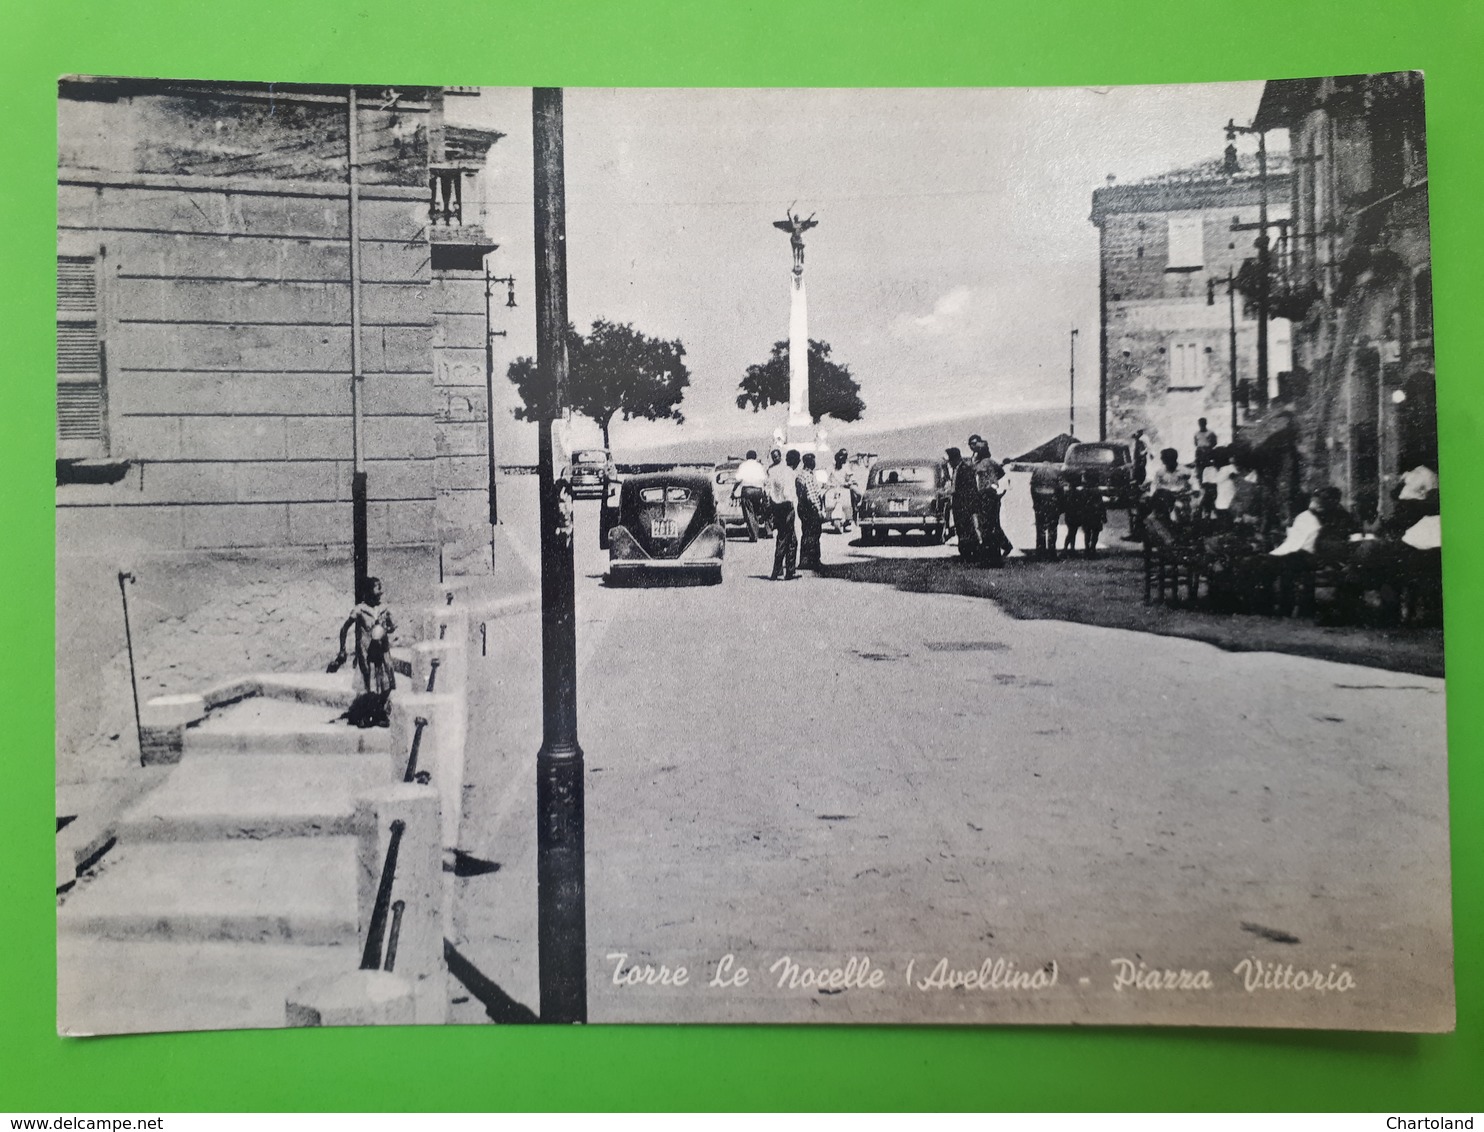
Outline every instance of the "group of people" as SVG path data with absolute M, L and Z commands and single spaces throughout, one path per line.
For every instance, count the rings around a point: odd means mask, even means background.
M 953 447 L 946 450 L 951 480 L 953 522 L 957 531 L 959 554 L 963 559 L 988 568 L 1001 568 L 1005 557 L 1014 549 L 1001 524 L 1002 498 L 1008 486 L 1003 466 L 993 459 L 989 446 L 982 436 L 975 434 L 968 438 L 969 456 L 965 457 L 959 448 Z
M 1334 581 L 1339 617 L 1352 620 L 1365 593 L 1381 593 L 1383 604 L 1399 602 L 1402 591 L 1423 591 L 1439 572 L 1440 534 L 1437 472 L 1414 457 L 1398 481 L 1389 517 L 1360 522 L 1343 504 L 1339 487 L 1320 485 L 1284 531 L 1279 522 L 1278 502 L 1262 482 L 1247 453 L 1237 446 L 1222 448 L 1202 418 L 1195 436 L 1193 472 L 1181 466 L 1177 449 L 1165 448 L 1145 480 L 1145 491 L 1136 519 L 1140 535 L 1160 545 L 1195 547 L 1200 553 L 1212 600 L 1219 607 L 1289 615 L 1315 613 L 1309 606 L 1317 572 L 1328 570 Z
M 820 469 L 814 452 L 773 448 L 770 453 L 770 465 L 765 468 L 751 449 L 736 470 L 737 492 L 752 541 L 770 529 L 776 542 L 771 579 L 794 580 L 800 569 L 818 570 L 821 566 L 821 540 L 825 519 L 831 519 L 842 532 L 853 525 L 857 490 L 847 450 L 841 449 L 834 454 L 834 469 Z
M 1062 553 L 1070 554 L 1074 550 L 1078 533 L 1082 534 L 1084 554 L 1089 557 L 1096 557 L 1099 538 L 1108 518 L 1102 488 L 1092 473 L 1086 471 L 1064 470 L 1049 464 L 1039 464 L 1032 472 L 1030 488 L 1036 529 L 1036 555 L 1054 561 L 1059 557 L 1057 545 L 1060 523 L 1065 520 L 1066 532 Z

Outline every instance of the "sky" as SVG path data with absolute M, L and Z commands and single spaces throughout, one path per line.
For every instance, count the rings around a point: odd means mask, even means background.
M 1098 241 L 1089 217 L 1092 192 L 1112 174 L 1125 183 L 1220 156 L 1226 120 L 1250 121 L 1262 92 L 1261 82 L 1112 88 L 800 90 L 569 89 L 564 93 L 569 313 L 580 329 L 601 317 L 684 343 L 692 383 L 681 406 L 687 423 L 616 422 L 614 450 L 639 452 L 684 437 L 766 436 L 782 419 L 782 408 L 760 416 L 735 407 L 738 381 L 788 332 L 790 253 L 788 235 L 771 227 L 790 207 L 819 221 L 805 239 L 810 336 L 827 341 L 860 383 L 867 413 L 858 426 L 831 426 L 831 436 L 847 443 L 852 428 L 863 431 L 1068 404 L 1069 332 L 1075 327 L 1078 419 L 1094 419 L 1097 403 Z M 518 309 L 497 308 L 497 373 L 515 356 L 534 353 L 530 90 L 486 89 L 479 98 L 450 101 L 449 120 L 495 128 L 506 134 L 491 151 L 485 179 L 486 228 L 500 247 L 491 260 L 497 274 L 516 274 Z M 508 410 L 498 418 L 501 458 L 524 463 L 534 452 L 533 430 L 509 420 Z

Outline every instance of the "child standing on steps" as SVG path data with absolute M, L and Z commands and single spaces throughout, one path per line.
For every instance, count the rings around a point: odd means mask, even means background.
M 395 631 L 395 624 L 388 608 L 382 605 L 382 585 L 378 578 L 366 577 L 361 601 L 353 609 L 340 629 L 338 654 L 328 667 L 329 672 L 337 672 L 347 659 L 346 641 L 349 630 L 355 627 L 355 664 L 362 677 L 364 692 L 347 713 L 349 720 L 358 727 L 389 726 L 389 700 L 396 683 L 391 654 L 391 641 Z

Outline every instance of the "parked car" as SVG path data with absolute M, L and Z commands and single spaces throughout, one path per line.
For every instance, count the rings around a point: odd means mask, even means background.
M 666 572 L 691 574 L 710 585 L 720 582 L 727 538 L 718 517 L 711 475 L 684 470 L 633 475 L 616 487 L 616 514 L 607 498 L 603 510 L 603 522 L 613 519 L 604 539 L 609 553 L 609 579 L 637 574 Z
M 728 459 L 716 465 L 712 473 L 712 478 L 718 514 L 718 520 L 729 537 L 735 533 L 747 534 L 748 526 L 742 508 L 739 487 L 735 476 L 742 461 L 734 457 Z M 771 524 L 765 512 L 757 516 L 759 525 L 759 534 L 763 537 L 771 537 Z
M 883 459 L 876 462 L 870 470 L 857 518 L 865 543 L 879 543 L 891 530 L 904 534 L 914 530 L 940 542 L 947 542 L 951 532 L 951 487 L 950 470 L 946 461 L 934 459 Z
M 616 478 L 616 470 L 609 451 L 605 449 L 589 449 L 572 452 L 569 467 L 569 477 L 573 498 L 600 498 L 604 493 L 605 484 Z
M 715 466 L 712 472 L 713 488 L 717 506 L 719 521 L 727 532 L 740 528 L 745 530 L 746 526 L 739 500 L 735 493 L 736 486 L 736 472 L 742 461 L 733 458 L 729 458 Z
M 1073 443 L 1067 450 L 1063 464 L 1064 474 L 1073 475 L 1082 483 L 1094 483 L 1101 492 L 1104 503 L 1119 508 L 1132 507 L 1137 500 L 1138 488 L 1133 479 L 1133 466 L 1129 446 L 1125 444 L 1106 442 Z

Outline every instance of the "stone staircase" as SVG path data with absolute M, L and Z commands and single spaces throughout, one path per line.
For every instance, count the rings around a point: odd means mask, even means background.
M 344 673 L 249 678 L 194 697 L 164 697 L 146 712 L 147 745 L 155 762 L 176 762 L 162 781 L 112 822 L 113 847 L 61 897 L 58 912 L 58 1026 L 63 1035 L 282 1026 L 296 986 L 331 985 L 357 975 L 390 841 L 401 849 L 396 876 L 399 988 L 380 987 L 406 1000 L 406 1011 L 381 1020 L 441 1022 L 448 1003 L 441 964 L 446 899 L 441 872 L 444 836 L 439 794 L 448 784 L 402 783 L 410 734 L 433 724 L 419 763 L 437 774 L 463 770 L 439 755 L 451 735 L 462 743 L 463 681 L 456 696 L 395 693 L 392 729 L 357 729 L 338 719 L 353 697 L 351 675 Z M 438 680 L 444 689 L 463 673 L 445 622 L 421 655 L 404 652 L 399 665 L 415 687 L 427 679 L 430 651 L 445 667 Z M 358 974 L 393 982 L 392 976 L 375 970 Z

